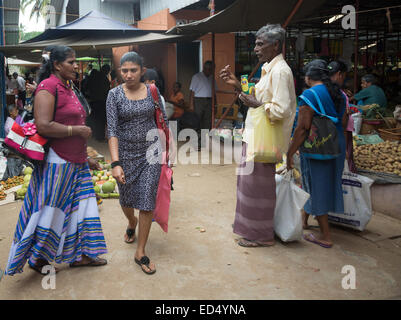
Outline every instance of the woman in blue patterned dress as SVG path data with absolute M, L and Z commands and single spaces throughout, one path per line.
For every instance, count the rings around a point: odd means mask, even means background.
M 153 135 L 153 138 L 149 139 L 148 132 L 158 132 L 154 118 L 155 106 L 149 87 L 140 81 L 146 70 L 143 66 L 142 58 L 136 52 L 128 52 L 121 59 L 121 73 L 124 83 L 110 91 L 107 100 L 107 130 L 112 161 L 112 174 L 117 181 L 120 193 L 120 204 L 124 213 L 128 220 L 128 225 L 125 236 L 125 242 L 130 243 L 135 242 L 135 230 L 138 223 L 138 243 L 135 255 L 135 262 L 140 265 L 143 271 L 148 274 L 152 274 L 156 272 L 155 266 L 145 254 L 145 248 L 151 227 L 161 169 L 161 145 L 157 135 Z M 135 218 L 134 209 L 139 209 L 139 219 Z M 162 108 L 166 124 L 167 120 L 164 109 Z
M 315 91 L 319 97 L 324 107 L 326 114 L 330 116 L 335 117 L 339 120 L 336 125 L 341 153 L 337 158 L 329 160 L 318 160 L 306 158 L 301 152 L 301 160 L 302 180 L 303 188 L 310 194 L 310 198 L 304 207 L 305 214 L 304 221 L 306 225 L 309 215 L 316 216 L 321 232 L 320 238 L 311 233 L 304 236 L 305 240 L 315 243 L 323 247 L 328 248 L 332 247 L 333 243 L 330 235 L 328 217 L 329 212 L 344 212 L 342 188 L 342 175 L 344 166 L 345 154 L 345 139 L 343 131 L 347 121 L 345 97 L 337 84 L 331 82 L 329 75 L 329 71 L 327 64 L 324 60 L 316 59 L 309 63 L 305 68 L 305 82 L 311 88 L 304 91 L 302 95 L 312 102 L 315 107 L 319 104 L 311 90 Z M 311 107 L 300 96 L 299 101 L 299 117 L 297 126 L 294 132 L 294 136 L 287 155 L 287 168 L 293 168 L 293 155 L 305 140 L 311 127 L 313 117 L 317 115 Z

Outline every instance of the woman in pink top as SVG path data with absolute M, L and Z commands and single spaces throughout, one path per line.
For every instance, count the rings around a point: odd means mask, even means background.
M 85 125 L 86 113 L 70 85 L 70 81 L 74 79 L 77 67 L 74 50 L 65 46 L 56 46 L 51 50 L 50 59 L 41 67 L 40 82 L 35 93 L 34 116 L 38 133 L 49 138 L 50 146 L 46 161 L 34 169 L 19 217 L 5 273 L 9 275 L 22 272 L 27 259 L 32 269 L 42 274 L 46 270 L 42 268 L 52 262 L 61 263 L 69 263 L 71 267 L 106 265 L 107 261 L 97 256 L 107 252 L 88 163 L 86 149 L 87 140 L 91 135 L 91 129 Z

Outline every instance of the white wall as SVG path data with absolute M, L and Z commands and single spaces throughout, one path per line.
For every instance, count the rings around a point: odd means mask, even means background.
M 80 1 L 79 6 L 80 16 L 83 16 L 92 10 L 96 10 L 116 20 L 118 20 L 127 24 L 133 24 L 133 16 L 134 12 L 133 7 L 133 3 L 115 3 L 103 2 L 100 0 L 87 0 L 83 1 Z
M 66 9 L 68 4 L 68 0 L 65 0 L 63 5 L 62 9 L 61 13 L 62 12 L 59 23 L 58 24 L 59 26 L 62 25 L 66 24 Z

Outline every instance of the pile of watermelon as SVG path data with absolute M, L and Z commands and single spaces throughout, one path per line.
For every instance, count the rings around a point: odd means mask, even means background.
M 94 186 L 95 193 L 99 195 L 102 198 L 111 198 L 118 199 L 119 195 L 116 180 L 112 176 L 110 164 L 106 163 L 100 163 L 102 170 L 91 170 L 92 179 Z

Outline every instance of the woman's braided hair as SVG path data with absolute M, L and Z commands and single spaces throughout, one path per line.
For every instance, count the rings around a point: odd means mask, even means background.
M 305 76 L 309 77 L 312 81 L 322 81 L 328 90 L 331 97 L 334 103 L 337 112 L 340 112 L 341 108 L 344 103 L 344 96 L 341 91 L 339 85 L 331 81 L 329 73 L 330 71 L 328 67 L 327 62 L 321 59 L 315 59 L 306 65 L 304 70 L 305 72 Z

